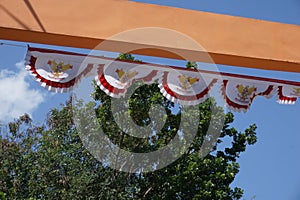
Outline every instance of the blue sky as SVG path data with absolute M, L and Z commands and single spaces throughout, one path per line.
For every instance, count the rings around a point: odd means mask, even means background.
M 300 160 L 298 155 L 300 152 L 300 101 L 292 106 L 276 104 L 276 98 L 268 99 L 259 97 L 254 100 L 250 110 L 246 113 L 235 113 L 235 121 L 233 125 L 242 131 L 252 123 L 256 123 L 258 127 L 258 142 L 253 146 L 249 147 L 245 153 L 241 154 L 239 161 L 241 168 L 232 186 L 239 186 L 245 190 L 245 194 L 244 199 L 249 200 L 254 198 L 257 200 L 300 200 Z M 4 122 L 10 120 L 14 117 L 25 112 L 31 113 L 32 117 L 39 120 L 45 118 L 45 112 L 51 108 L 56 107 L 67 99 L 68 95 L 64 94 L 51 94 L 39 86 L 22 68 L 21 62 L 25 57 L 27 43 L 22 43 L 10 41 L 3 41 L 5 42 L 22 46 L 0 45 L 0 58 L 0 121 Z M 197 0 L 166 0 L 162 1 L 154 0 L 139 0 L 136 2 L 144 2 L 177 7 L 246 17 L 285 23 L 300 25 L 300 1 L 298 0 L 222 0 L 205 0 L 201 1 Z M 284 79 L 300 81 L 300 74 L 242 69 L 236 67 L 218 66 L 220 70 L 235 73 L 239 73 Z M 35 47 L 44 47 L 84 52 L 83 50 L 32 44 Z M 142 61 L 161 62 L 161 59 L 141 57 Z M 181 64 L 181 62 L 170 61 L 170 64 Z M 4 95 L 4 91 L 9 91 Z

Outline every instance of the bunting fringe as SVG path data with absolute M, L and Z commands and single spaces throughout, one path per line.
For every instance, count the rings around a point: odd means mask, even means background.
M 41 85 L 50 91 L 55 92 L 68 92 L 78 85 L 81 79 L 91 74 L 96 74 L 95 79 L 97 84 L 104 92 L 112 97 L 117 98 L 123 97 L 126 93 L 133 81 L 141 81 L 146 84 L 157 82 L 161 92 L 164 97 L 173 102 L 183 105 L 196 105 L 206 100 L 209 96 L 210 90 L 216 85 L 219 87 L 228 108 L 235 111 L 242 111 L 246 112 L 250 107 L 254 99 L 259 95 L 270 99 L 273 95 L 277 95 L 277 101 L 282 104 L 295 104 L 296 100 L 300 97 L 300 82 L 287 81 L 257 77 L 249 76 L 190 69 L 139 62 L 123 61 L 104 57 L 100 57 L 74 53 L 29 47 L 26 57 L 26 67 Z

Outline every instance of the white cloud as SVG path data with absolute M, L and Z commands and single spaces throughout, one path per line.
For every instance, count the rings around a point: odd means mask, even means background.
M 25 71 L 23 61 L 16 64 L 18 72 L 11 71 L 6 69 L 0 70 L 0 121 L 7 122 L 12 120 L 27 112 L 30 116 L 33 111 L 37 109 L 40 104 L 44 101 L 44 95 L 39 91 L 35 89 L 30 88 L 29 84 L 26 80 L 28 76 L 30 76 L 29 72 Z

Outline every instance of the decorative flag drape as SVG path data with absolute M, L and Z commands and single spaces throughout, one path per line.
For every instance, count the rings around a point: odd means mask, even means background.
M 247 111 L 256 96 L 262 96 L 269 98 L 276 94 L 279 103 L 284 104 L 294 104 L 300 96 L 300 82 L 287 81 L 265 78 L 232 74 L 190 69 L 139 62 L 124 61 L 98 56 L 93 56 L 68 52 L 34 48 L 29 47 L 26 57 L 26 67 L 41 85 L 51 91 L 56 92 L 67 92 L 78 84 L 83 77 L 91 74 L 95 74 L 95 80 L 99 87 L 107 94 L 115 98 L 119 98 L 125 95 L 127 90 L 134 81 L 141 81 L 147 84 L 157 82 L 163 96 L 173 102 L 183 105 L 196 105 L 206 100 L 212 87 L 219 87 L 228 108 L 237 111 Z
M 37 49 L 29 47 L 27 54 L 25 59 L 26 69 L 29 70 L 36 80 L 40 82 L 42 86 L 53 92 L 67 92 L 75 86 L 80 80 L 83 77 L 89 73 L 94 65 L 84 62 L 86 56 L 77 54 L 77 55 L 70 56 L 71 54 L 64 52 L 58 52 L 50 50 Z

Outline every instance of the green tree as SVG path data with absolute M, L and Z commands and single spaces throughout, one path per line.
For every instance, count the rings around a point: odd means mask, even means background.
M 97 135 L 89 132 L 83 138 L 78 129 L 87 127 L 92 120 L 90 110 L 95 110 L 98 122 L 105 133 L 115 144 L 124 149 L 136 152 L 150 152 L 168 144 L 179 128 L 181 109 L 174 109 L 176 105 L 162 96 L 156 84 L 140 86 L 130 98 L 128 111 L 125 113 L 132 117 L 136 124 L 143 126 L 152 123 L 148 112 L 153 104 L 160 104 L 165 110 L 167 115 L 165 124 L 161 130 L 156 132 L 147 139 L 136 138 L 125 133 L 118 127 L 111 110 L 111 98 L 102 91 L 94 84 L 95 90 L 92 95 L 95 101 L 85 104 L 79 101 L 74 108 L 74 98 L 67 101 L 61 108 L 53 109 L 49 112 L 46 125 L 36 126 L 26 114 L 8 125 L 8 129 L 1 132 L 0 155 L 1 162 L 0 177 L 0 198 L 15 199 L 208 199 L 241 199 L 244 191 L 240 188 L 231 188 L 230 186 L 239 170 L 237 159 L 241 152 L 245 151 L 247 146 L 256 143 L 256 125 L 251 125 L 243 132 L 239 132 L 229 124 L 233 123 L 234 117 L 232 113 L 224 113 L 223 109 L 217 106 L 214 100 L 210 99 L 199 105 L 194 107 L 194 111 L 200 111 L 200 119 L 194 124 L 198 129 L 195 137 L 187 152 L 173 163 L 157 171 L 145 173 L 129 173 L 111 169 L 106 164 L 115 161 L 99 162 L 85 147 L 82 140 L 89 139 L 97 139 Z M 203 142 L 212 118 L 216 122 L 215 127 L 222 126 L 222 131 L 214 149 L 206 157 L 201 156 Z M 224 138 L 232 141 L 225 150 L 221 150 L 217 147 L 222 143 Z M 74 110 L 80 113 L 82 118 L 78 127 L 74 123 Z M 121 55 L 119 59 L 135 60 L 131 55 Z M 215 112 L 210 111 L 212 107 L 216 108 Z

